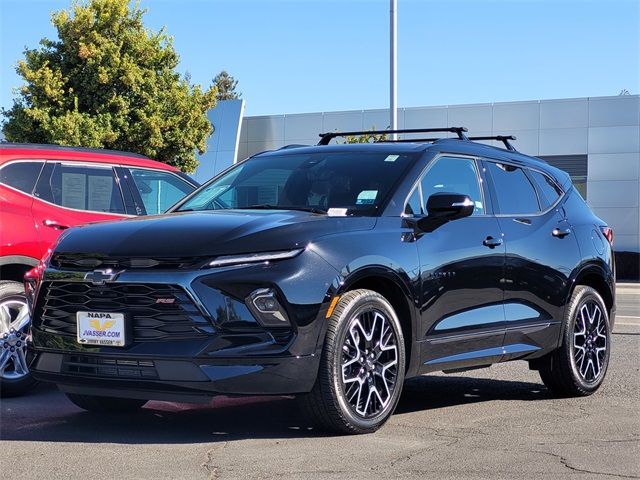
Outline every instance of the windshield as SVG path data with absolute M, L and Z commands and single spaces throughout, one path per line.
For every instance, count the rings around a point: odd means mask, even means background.
M 257 208 L 306 210 L 318 213 L 361 215 L 374 215 L 390 191 L 417 154 L 401 154 L 350 152 L 324 153 L 271 155 L 247 160 L 204 186 L 175 211 L 190 211 Z

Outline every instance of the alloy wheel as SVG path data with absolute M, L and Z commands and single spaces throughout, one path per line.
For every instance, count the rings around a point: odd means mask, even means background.
M 343 393 L 351 409 L 358 415 L 364 418 L 374 417 L 384 411 L 390 402 L 396 387 L 398 370 L 398 355 L 397 338 L 390 321 L 380 310 L 371 309 L 363 312 L 351 319 L 346 337 L 342 347 L 341 375 Z
M 26 343 L 28 335 L 28 328 L 30 320 L 27 303 L 24 299 L 9 298 L 5 299 L 0 302 L 0 378 L 4 380 L 17 380 L 23 378 L 29 374 L 26 357 Z
M 574 360 L 577 369 L 580 375 L 586 382 L 591 383 L 598 380 L 603 371 L 606 359 L 608 344 L 608 326 L 604 315 L 599 305 L 595 301 L 589 300 L 580 307 L 577 314 L 574 328 L 573 339 Z

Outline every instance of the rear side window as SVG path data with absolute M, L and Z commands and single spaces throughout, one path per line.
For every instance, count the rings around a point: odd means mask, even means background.
M 0 170 L 0 183 L 10 186 L 30 195 L 33 191 L 34 187 L 42 169 L 44 162 L 38 161 L 26 161 L 24 162 L 18 162 L 7 165 Z
M 529 214 L 539 212 L 540 208 L 536 192 L 534 187 L 522 168 L 506 164 L 499 163 L 487 162 L 487 167 L 490 173 L 494 186 L 497 198 L 498 207 L 497 209 L 499 214 Z
M 119 186 L 114 178 L 113 169 L 87 166 L 77 166 L 57 163 L 55 166 L 50 183 L 53 203 L 68 208 L 79 210 L 121 214 L 125 213 L 122 197 Z
M 151 215 L 165 212 L 170 207 L 176 203 L 185 196 L 193 191 L 194 187 L 171 173 L 144 169 L 129 168 L 130 172 L 143 203 L 147 214 Z
M 539 193 L 539 198 L 542 210 L 546 210 L 547 209 L 556 202 L 563 192 L 550 177 L 537 171 L 529 170 L 528 172 L 530 177 L 533 181 Z

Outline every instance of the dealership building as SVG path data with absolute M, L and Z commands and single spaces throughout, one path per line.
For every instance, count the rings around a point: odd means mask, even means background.
M 398 129 L 465 126 L 473 136 L 515 135 L 514 147 L 522 153 L 539 157 L 569 173 L 574 183 L 596 213 L 615 230 L 615 250 L 621 251 L 640 252 L 640 95 L 529 101 L 401 108 L 398 112 Z M 198 180 L 203 181 L 232 163 L 261 151 L 277 149 L 289 144 L 316 144 L 319 132 L 383 129 L 389 125 L 389 111 L 385 109 L 242 117 L 243 101 L 223 102 L 209 114 L 217 132 L 209 140 L 209 150 L 201 159 L 201 166 L 196 174 Z

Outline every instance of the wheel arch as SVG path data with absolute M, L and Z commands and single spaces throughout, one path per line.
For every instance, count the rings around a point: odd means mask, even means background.
M 386 298 L 395 310 L 401 325 L 403 332 L 407 362 L 406 367 L 406 377 L 411 376 L 419 363 L 419 358 L 415 361 L 419 354 L 419 349 L 415 348 L 416 328 L 416 321 L 414 297 L 409 286 L 408 279 L 404 279 L 396 272 L 382 266 L 372 266 L 352 272 L 342 285 L 337 293 L 342 294 L 352 290 L 361 289 L 366 289 L 374 291 Z
M 22 283 L 23 281 L 24 274 L 32 268 L 38 265 L 38 260 L 31 257 L 19 255 L 11 255 L 0 257 L 0 280 L 10 280 Z
M 572 276 L 571 282 L 571 286 L 567 300 L 567 305 L 577 286 L 582 285 L 590 287 L 597 291 L 602 298 L 606 306 L 612 329 L 615 318 L 615 277 L 612 270 L 603 262 L 592 261 L 584 264 L 577 268 Z

